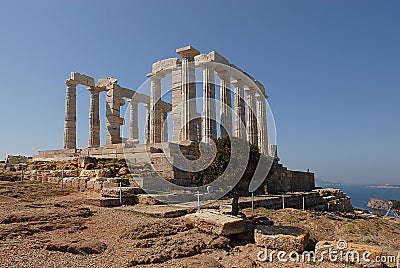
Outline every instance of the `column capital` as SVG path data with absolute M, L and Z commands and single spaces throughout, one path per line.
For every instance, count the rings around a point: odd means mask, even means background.
M 248 94 L 250 94 L 255 95 L 256 93 L 255 89 L 253 88 L 255 87 L 250 86 L 246 86 L 244 89 L 244 91 Z
M 160 80 L 162 79 L 167 75 L 161 72 L 157 72 L 159 73 L 150 73 L 146 75 L 146 76 L 152 80 L 158 80 L 156 79 Z
M 71 79 L 67 79 L 65 82 L 67 86 L 71 86 L 69 87 L 75 86 L 75 88 L 78 84 L 79 86 L 79 83 Z
M 259 101 L 264 101 L 268 98 L 266 96 L 257 92 L 255 95 L 256 99 Z
M 89 91 L 91 92 L 89 93 L 99 93 L 104 90 L 100 89 L 102 88 L 96 87 L 87 87 L 89 88 L 85 88 Z
M 232 85 L 236 87 L 240 87 L 244 86 L 244 84 L 243 80 L 239 79 L 235 80 L 234 79 L 231 83 Z

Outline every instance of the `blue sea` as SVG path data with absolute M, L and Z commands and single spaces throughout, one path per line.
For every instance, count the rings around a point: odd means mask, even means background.
M 331 184 L 327 185 L 323 184 L 317 184 L 317 186 L 324 188 L 339 188 L 349 196 L 353 207 L 366 209 L 370 211 L 374 211 L 370 208 L 366 206 L 370 198 L 375 198 L 387 200 L 400 200 L 400 188 L 389 188 L 391 189 L 383 188 L 369 188 L 368 185 L 358 185 L 336 184 Z

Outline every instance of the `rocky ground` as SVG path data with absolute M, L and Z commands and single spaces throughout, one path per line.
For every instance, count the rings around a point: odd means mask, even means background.
M 326 262 L 319 264 L 270 263 L 257 261 L 257 254 L 261 249 L 251 243 L 251 236 L 238 235 L 230 238 L 203 233 L 187 225 L 181 218 L 163 219 L 120 208 L 105 208 L 89 206 L 82 201 L 92 193 L 65 189 L 53 185 L 0 181 L 0 267 L 127 267 L 131 266 L 154 267 L 313 267 L 344 267 L 344 265 Z M 385 255 L 398 255 L 400 236 L 399 220 L 383 218 L 369 218 L 353 214 L 325 213 L 290 209 L 280 210 L 269 210 L 258 208 L 253 216 L 249 208 L 243 211 L 248 217 L 260 221 L 272 220 L 276 225 L 289 225 L 303 228 L 310 232 L 312 241 L 309 245 L 310 250 L 318 240 L 334 240 L 345 239 L 346 241 L 379 246 L 383 248 Z M 397 267 L 394 263 L 388 267 Z

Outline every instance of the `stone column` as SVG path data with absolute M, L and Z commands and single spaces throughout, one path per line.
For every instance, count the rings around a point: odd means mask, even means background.
M 248 141 L 253 145 L 257 147 L 258 147 L 257 128 L 256 106 L 255 97 L 255 91 L 254 89 L 250 87 L 246 87 L 245 89 L 247 97 L 247 123 Z
M 125 102 L 121 99 L 120 94 L 120 88 L 117 83 L 113 82 L 107 87 L 106 108 L 106 145 L 118 144 L 122 142 L 120 130 L 120 127 L 123 123 L 123 118 L 120 117 L 120 106 L 123 106 Z
M 161 142 L 161 110 L 160 106 L 161 96 L 161 82 L 162 76 L 154 75 L 150 77 L 151 81 L 150 105 L 149 116 L 150 114 L 150 123 L 149 128 L 150 132 L 149 139 L 149 143 L 157 143 Z
M 231 108 L 232 106 L 230 86 L 230 76 L 228 71 L 223 71 L 217 73 L 220 79 L 220 104 L 221 102 L 220 109 L 220 133 L 221 137 L 231 136 L 232 134 L 232 112 Z
M 172 138 L 172 142 L 179 142 L 180 138 L 180 134 L 182 126 L 181 122 L 182 116 L 182 109 L 181 105 L 182 99 L 181 73 L 181 65 L 180 63 L 173 67 L 171 74 L 172 76 L 172 117 L 173 127 Z
M 196 120 L 196 128 L 197 136 L 197 140 L 200 141 L 202 140 L 202 122 L 203 124 L 201 117 L 198 117 Z
M 161 142 L 168 142 L 168 112 L 162 112 L 162 127 L 161 138 Z
M 65 107 L 64 130 L 64 149 L 76 149 L 76 89 L 77 83 L 71 80 L 66 80 L 66 98 Z
M 94 88 L 89 88 L 90 94 L 90 121 L 89 136 L 88 147 L 91 148 L 96 148 L 100 147 L 100 128 L 99 107 L 99 96 L 100 92 L 98 89 Z
M 203 64 L 203 133 L 202 137 L 205 142 L 210 139 L 217 139 L 216 122 L 216 112 L 215 95 L 214 72 L 214 67 L 208 64 Z
M 130 102 L 130 140 L 134 143 L 139 143 L 138 130 L 138 103 L 137 101 L 132 99 Z
M 258 125 L 258 144 L 260 152 L 266 155 L 268 155 L 269 154 L 268 149 L 268 134 L 267 129 L 266 108 L 266 100 L 265 96 L 258 94 L 256 94 L 257 101 L 258 107 L 257 115 Z
M 180 141 L 197 141 L 196 129 L 196 125 L 194 121 L 192 121 L 196 113 L 196 103 L 194 99 L 196 98 L 195 68 L 194 63 L 194 58 L 191 56 L 183 55 L 182 62 L 182 80 L 181 78 L 182 86 L 182 131 Z
M 234 107 L 235 111 L 234 122 L 234 135 L 235 137 L 245 139 L 246 137 L 246 131 L 245 126 L 246 128 L 245 113 L 244 91 L 243 85 L 244 86 L 242 80 L 236 80 L 232 82 L 232 83 L 234 87 Z
M 201 54 L 198 50 L 191 46 L 184 46 L 186 47 L 177 48 L 176 53 L 182 56 L 181 65 L 181 99 L 182 111 L 180 120 L 181 134 L 179 138 L 179 142 L 186 142 L 197 141 L 196 128 L 196 124 L 192 120 L 196 112 L 196 102 L 191 100 L 196 98 L 195 70 L 194 61 L 194 56 Z M 174 135 L 173 140 L 175 141 L 177 137 L 177 132 L 175 129 L 175 121 L 174 123 Z M 173 97 L 173 105 L 172 109 L 174 109 L 174 94 Z M 174 71 L 173 73 L 173 79 L 174 77 Z M 174 86 L 174 80 L 173 82 L 173 88 Z
M 145 134 L 145 144 L 148 144 L 150 141 L 150 123 L 149 108 L 150 104 L 145 103 L 144 106 L 146 108 L 146 112 L 145 131 L 146 129 Z

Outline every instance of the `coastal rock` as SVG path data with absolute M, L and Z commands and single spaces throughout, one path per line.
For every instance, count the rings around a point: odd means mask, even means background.
M 396 200 L 384 200 L 375 198 L 371 198 L 368 203 L 367 206 L 373 209 L 380 210 L 389 210 L 389 208 L 391 208 L 396 211 L 400 211 L 400 201 Z

